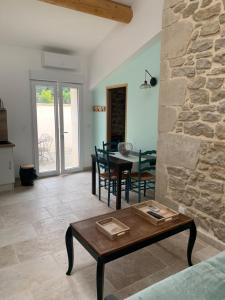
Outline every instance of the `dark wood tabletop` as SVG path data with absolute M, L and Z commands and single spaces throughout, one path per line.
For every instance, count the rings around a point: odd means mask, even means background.
M 130 207 L 125 209 L 118 211 L 95 217 L 85 220 L 77 222 L 71 224 L 72 228 L 88 243 L 90 247 L 94 249 L 99 256 L 104 256 L 119 250 L 120 249 L 131 246 L 136 243 L 138 243 L 142 240 L 145 240 L 155 236 L 163 234 L 165 232 L 173 230 L 178 227 L 187 223 L 191 223 L 192 219 L 182 214 L 179 215 L 177 219 L 172 222 L 159 225 L 154 225 L 150 223 L 140 216 L 135 213 L 133 208 Z M 109 217 L 114 217 L 130 227 L 130 231 L 123 236 L 115 240 L 111 240 L 97 229 L 95 222 Z

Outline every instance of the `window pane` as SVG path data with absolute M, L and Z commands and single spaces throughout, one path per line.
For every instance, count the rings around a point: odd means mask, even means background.
M 55 102 L 54 87 L 42 85 L 36 85 L 36 100 L 37 122 L 38 143 L 39 163 L 39 173 L 51 172 L 56 170 L 56 151 L 55 128 Z
M 64 142 L 65 164 L 65 169 L 70 169 L 79 167 L 79 144 L 78 146 L 79 139 L 78 116 L 78 89 L 69 87 L 63 87 L 62 91 L 63 93 L 63 109 L 64 131 Z

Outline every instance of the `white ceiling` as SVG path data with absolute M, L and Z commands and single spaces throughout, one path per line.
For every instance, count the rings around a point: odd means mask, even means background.
M 43 49 L 66 50 L 64 51 L 81 53 L 82 52 L 89 52 L 96 48 L 99 43 L 120 23 L 87 14 L 86 14 L 49 4 L 44 3 L 37 0 L 0 0 L 0 43 L 4 44 Z M 136 0 L 115 0 L 118 2 L 130 5 Z

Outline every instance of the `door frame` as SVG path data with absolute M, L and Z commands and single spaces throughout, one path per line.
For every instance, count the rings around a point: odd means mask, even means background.
M 30 79 L 31 95 L 32 120 L 33 146 L 33 155 L 34 163 L 37 173 L 38 177 L 46 177 L 55 176 L 73 173 L 77 172 L 82 171 L 83 167 L 81 151 L 81 123 L 82 105 L 83 85 L 75 83 L 67 82 L 59 80 L 42 80 Z M 40 173 L 39 168 L 39 158 L 38 141 L 37 118 L 36 102 L 35 87 L 37 84 L 54 87 L 55 105 L 55 132 L 56 154 L 56 171 L 53 171 Z M 62 86 L 68 86 L 74 87 L 78 89 L 78 147 L 79 167 L 65 170 L 64 163 L 61 161 L 64 160 L 64 150 L 62 146 L 64 141 L 61 141 L 62 137 L 62 133 L 63 127 L 62 123 L 63 118 L 62 117 L 63 113 L 62 106 Z
M 106 141 L 109 142 L 110 142 L 111 132 L 111 104 L 110 106 L 111 100 L 111 95 L 110 90 L 116 89 L 119 88 L 125 88 L 126 92 L 125 103 L 125 143 L 127 139 L 127 100 L 128 84 L 126 83 L 122 84 L 120 84 L 108 86 L 106 88 Z
M 60 143 L 61 149 L 60 147 L 61 165 L 61 174 L 68 174 L 78 172 L 82 170 L 81 155 L 81 107 L 82 99 L 81 101 L 82 93 L 82 85 L 74 83 L 60 82 L 58 82 L 58 86 L 59 104 L 59 114 L 60 130 L 59 135 L 60 133 Z M 79 166 L 74 168 L 66 169 L 65 168 L 65 163 L 64 142 L 64 128 L 63 107 L 63 102 L 62 87 L 67 87 L 76 88 L 78 91 L 78 152 Z
M 49 81 L 33 80 L 32 78 L 31 83 L 31 94 L 32 112 L 33 118 L 32 116 L 33 124 L 33 140 L 34 158 L 35 166 L 37 173 L 38 177 L 46 177 L 60 175 L 60 164 L 59 151 L 60 145 L 58 132 L 59 128 L 58 115 L 58 91 L 57 82 L 55 81 Z M 46 86 L 49 86 L 54 87 L 54 102 L 55 124 L 55 139 L 56 161 L 56 170 L 47 172 L 40 173 L 39 166 L 39 160 L 38 139 L 37 118 L 36 99 L 35 88 L 38 84 Z

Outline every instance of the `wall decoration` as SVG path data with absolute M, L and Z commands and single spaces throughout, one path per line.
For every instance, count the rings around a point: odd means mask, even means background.
M 106 106 L 95 106 L 97 105 L 93 106 L 93 111 L 96 112 L 106 112 Z

